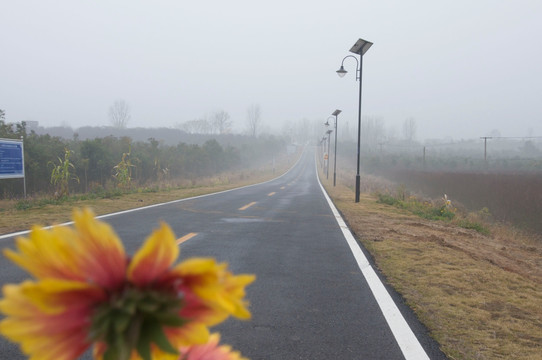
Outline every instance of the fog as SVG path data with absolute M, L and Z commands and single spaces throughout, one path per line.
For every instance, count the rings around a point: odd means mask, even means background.
M 417 123 L 417 139 L 468 139 L 497 133 L 503 136 L 542 136 L 542 48 L 537 37 L 542 33 L 542 4 L 539 0 L 497 1 L 365 1 L 214 1 L 106 2 L 58 0 L 53 2 L 35 1 L 4 1 L 0 15 L 0 109 L 6 110 L 6 122 L 37 121 L 42 127 L 61 126 L 77 127 L 109 125 L 108 108 L 120 98 L 130 105 L 131 118 L 127 127 L 172 127 L 223 110 L 231 116 L 232 132 L 246 132 L 247 110 L 253 103 L 261 106 L 262 130 L 277 131 L 303 119 L 322 122 L 336 109 L 343 110 L 338 121 L 349 124 L 350 130 L 357 122 L 358 84 L 355 80 L 355 61 L 345 60 L 346 76 L 340 79 L 335 72 L 358 37 L 375 43 L 363 58 L 363 115 L 381 118 L 389 132 L 401 134 L 403 121 L 412 117 Z

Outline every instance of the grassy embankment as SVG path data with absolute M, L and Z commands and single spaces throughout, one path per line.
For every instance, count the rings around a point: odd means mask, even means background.
M 379 189 L 374 179 L 362 183 L 363 193 L 359 204 L 354 203 L 353 175 L 346 178 L 339 177 L 338 186 L 333 187 L 331 178 L 327 180 L 321 176 L 325 188 L 357 237 L 370 252 L 388 281 L 404 298 L 407 303 L 416 313 L 450 359 L 542 359 L 542 240 L 538 237 L 523 233 L 503 225 L 484 221 L 480 214 L 455 214 L 454 219 L 430 220 L 431 216 L 414 215 L 420 206 L 406 206 L 407 201 L 390 201 L 393 205 L 383 204 L 375 193 Z M 464 224 L 475 224 L 475 228 L 466 229 Z M 441 208 L 442 202 L 435 201 L 437 208 Z
M 110 213 L 185 198 L 222 191 L 265 181 L 278 176 L 288 170 L 299 156 L 284 157 L 276 160 L 274 170 L 270 162 L 259 167 L 230 173 L 223 173 L 210 177 L 181 181 L 177 183 L 162 184 L 149 187 L 135 188 L 128 191 L 111 190 L 98 193 L 74 195 L 63 199 L 57 200 L 49 196 L 44 196 L 22 200 L 0 200 L 0 234 L 4 234 L 28 229 L 35 224 L 46 226 L 70 221 L 73 208 L 82 207 L 90 207 L 98 215 Z

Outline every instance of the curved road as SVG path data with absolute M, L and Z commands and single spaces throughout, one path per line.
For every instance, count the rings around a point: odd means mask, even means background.
M 269 182 L 211 195 L 178 201 L 102 217 L 117 230 L 129 253 L 133 253 L 160 220 L 167 222 L 181 240 L 181 259 L 193 256 L 211 256 L 222 262 L 227 261 L 234 273 L 253 273 L 257 275 L 257 281 L 248 287 L 247 294 L 253 318 L 249 321 L 229 320 L 216 328 L 222 335 L 222 342 L 229 344 L 253 360 L 274 359 L 278 360 L 299 359 L 446 359 L 435 342 L 427 336 L 424 328 L 394 292 L 382 284 L 349 232 L 325 195 L 317 178 L 313 152 L 305 151 L 298 163 L 286 174 Z M 21 281 L 26 275 L 2 257 L 0 261 L 0 275 L 2 284 Z M 24 359 L 16 347 L 2 338 L 0 342 L 0 359 Z M 2 247 L 13 246 L 13 238 L 4 236 L 0 240 Z M 84 359 L 90 359 L 89 354 L 85 354 Z

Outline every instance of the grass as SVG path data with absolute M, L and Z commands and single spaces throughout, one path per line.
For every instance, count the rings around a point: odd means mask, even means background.
M 451 359 L 542 359 L 542 243 L 540 239 L 499 224 L 486 224 L 481 221 L 484 213 L 463 215 L 457 225 L 449 219 L 429 220 L 431 216 L 419 217 L 410 206 L 397 206 L 402 201 L 395 196 L 376 197 L 367 193 L 361 195 L 360 203 L 354 203 L 354 191 L 340 182 L 336 188 L 321 178 L 327 191 L 357 237 L 373 256 L 376 264 L 388 281 L 404 298 L 440 345 L 445 354 Z M 478 229 L 479 223 L 488 228 L 488 232 Z
M 394 196 L 384 193 L 377 193 L 376 195 L 378 198 L 377 202 L 398 207 L 406 210 L 422 218 L 430 220 L 451 221 L 455 219 L 457 220 L 453 223 L 456 225 L 466 229 L 472 229 L 484 235 L 490 235 L 490 231 L 488 227 L 481 222 L 473 221 L 457 215 L 457 209 L 456 209 L 442 201 L 433 202 L 425 201 L 421 201 L 412 196 L 405 200 L 402 200 Z
M 286 171 L 290 165 L 285 161 L 277 161 L 275 171 L 269 166 L 253 169 L 247 169 L 237 173 L 224 173 L 210 177 L 180 181 L 176 183 L 170 183 L 154 184 L 148 187 L 135 188 L 127 190 L 113 189 L 107 190 L 102 188 L 86 194 L 78 194 L 58 199 L 48 196 L 39 196 L 22 200 L 0 200 L 0 234 L 26 230 L 37 224 L 43 226 L 47 226 L 70 221 L 73 208 L 82 207 L 90 207 L 98 215 L 104 214 L 180 199 L 221 191 L 261 182 L 273 178 Z

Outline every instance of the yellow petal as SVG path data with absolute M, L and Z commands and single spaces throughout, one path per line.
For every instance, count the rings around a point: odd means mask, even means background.
M 54 360 L 59 359 L 74 359 L 81 355 L 89 345 L 87 338 L 90 324 L 90 319 L 95 303 L 105 299 L 105 295 L 102 290 L 87 284 L 70 281 L 49 279 L 40 282 L 26 281 L 19 285 L 7 285 L 3 287 L 4 298 L 0 302 L 0 309 L 6 316 L 0 323 L 0 333 L 13 341 L 20 343 L 22 351 L 34 359 Z
M 245 294 L 245 287 L 255 280 L 255 276 L 246 274 L 240 275 L 234 275 L 229 272 L 225 263 L 217 264 L 213 259 L 195 258 L 183 262 L 174 268 L 172 272 L 183 280 L 183 284 L 189 288 L 208 305 L 226 313 L 242 319 L 247 319 L 251 316 L 248 310 L 248 302 L 244 300 Z
M 73 216 L 78 237 L 76 241 L 73 241 L 74 251 L 78 259 L 78 265 L 90 280 L 109 289 L 114 289 L 121 285 L 124 281 L 126 270 L 126 256 L 122 243 L 112 228 L 106 223 L 96 220 L 93 213 L 88 209 L 82 210 L 75 210 Z
M 26 270 L 38 279 L 52 279 L 75 280 L 96 283 L 110 289 L 116 289 L 124 280 L 126 268 L 126 256 L 122 244 L 110 226 L 95 219 L 93 214 L 89 209 L 82 211 L 74 211 L 75 229 L 70 227 L 62 226 L 47 230 L 34 226 L 28 238 L 18 238 L 16 242 L 17 251 L 8 249 L 4 251 L 5 256 Z
M 179 253 L 179 249 L 176 243 L 174 234 L 169 226 L 162 222 L 160 228 L 154 231 L 146 240 L 143 246 L 137 251 L 128 267 L 128 279 L 138 285 L 146 285 L 156 280 L 167 271 L 176 259 Z
M 56 228 L 52 230 L 45 230 L 36 226 L 32 230 L 28 239 L 20 237 L 16 239 L 16 244 L 18 252 L 8 249 L 4 250 L 4 255 L 37 278 L 46 278 L 50 277 L 62 279 L 75 279 L 82 278 L 81 272 L 77 265 L 70 243 L 76 236 L 74 230 L 67 228 Z

